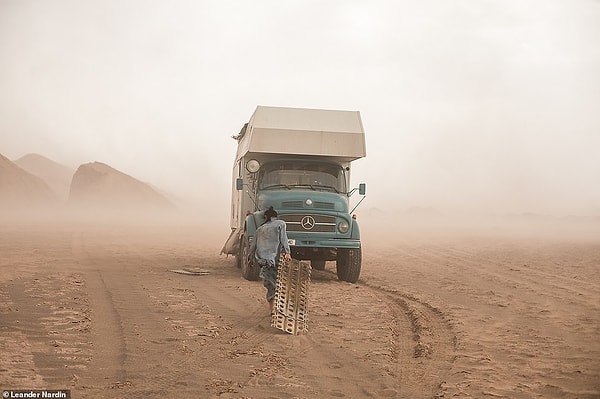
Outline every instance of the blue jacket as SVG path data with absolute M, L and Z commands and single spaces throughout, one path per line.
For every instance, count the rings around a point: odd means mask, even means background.
M 271 220 L 258 227 L 250 247 L 250 255 L 256 259 L 261 266 L 266 263 L 268 266 L 275 267 L 279 256 L 281 247 L 283 247 L 285 253 L 290 253 L 290 249 L 286 229 L 286 225 L 284 221 L 273 217 Z

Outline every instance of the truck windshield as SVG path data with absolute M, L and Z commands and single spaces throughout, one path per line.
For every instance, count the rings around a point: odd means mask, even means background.
M 263 190 L 270 189 L 282 189 L 280 188 L 293 189 L 297 188 L 317 190 L 332 191 L 338 193 L 346 193 L 345 177 L 343 169 L 339 165 L 331 164 L 295 162 L 275 162 L 264 165 L 259 174 L 259 189 Z

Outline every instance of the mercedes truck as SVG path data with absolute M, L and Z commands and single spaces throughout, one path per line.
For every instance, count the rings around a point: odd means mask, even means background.
M 310 261 L 311 267 L 316 270 L 324 270 L 327 261 L 335 261 L 338 280 L 355 283 L 360 276 L 362 259 L 360 229 L 353 211 L 365 197 L 366 185 L 363 183 L 353 189 L 350 182 L 352 162 L 366 156 L 365 134 L 359 111 L 351 111 L 258 106 L 250 119 L 233 138 L 237 141 L 237 151 L 233 165 L 232 196 L 230 214 L 230 234 L 222 249 L 222 253 L 235 255 L 237 265 L 246 280 L 258 280 L 260 271 L 247 261 L 249 249 L 256 230 L 264 221 L 263 213 L 270 205 L 278 212 L 279 218 L 285 221 L 293 259 Z M 363 197 L 355 203 L 354 209 L 350 209 L 350 197 L 357 193 Z

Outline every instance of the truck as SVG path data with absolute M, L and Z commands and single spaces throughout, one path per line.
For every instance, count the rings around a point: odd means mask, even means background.
M 263 106 L 257 106 L 251 118 L 233 138 L 237 141 L 237 150 L 233 166 L 230 224 L 231 231 L 222 249 L 221 253 L 235 255 L 236 263 L 246 280 L 259 280 L 259 269 L 248 262 L 249 249 L 257 228 L 264 222 L 264 211 L 271 206 L 278 212 L 278 218 L 285 220 L 292 258 L 309 261 L 314 270 L 324 270 L 327 261 L 335 261 L 338 280 L 356 283 L 361 273 L 362 253 L 359 225 L 354 210 L 366 196 L 366 184 L 362 183 L 357 187 L 350 188 L 351 162 L 366 156 L 365 135 L 360 113 L 355 111 Z M 357 192 L 363 197 L 350 211 L 350 197 Z

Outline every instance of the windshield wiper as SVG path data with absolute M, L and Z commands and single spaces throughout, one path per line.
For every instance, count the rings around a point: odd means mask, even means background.
M 339 194 L 340 192 L 339 190 L 332 186 L 328 185 L 311 185 L 311 188 L 317 187 L 318 188 L 325 189 L 329 189 L 334 191 Z
M 265 190 L 277 188 L 285 188 L 289 190 L 291 190 L 291 187 L 289 185 L 285 184 L 275 184 L 263 188 L 263 190 Z
M 308 187 L 312 189 L 314 191 L 316 191 L 315 187 L 313 185 L 309 184 L 294 184 L 290 186 L 293 187 Z
M 315 191 L 318 189 L 326 189 L 334 191 L 337 193 L 340 193 L 335 187 L 327 185 L 309 184 L 295 184 L 291 186 L 294 187 L 308 187 Z

